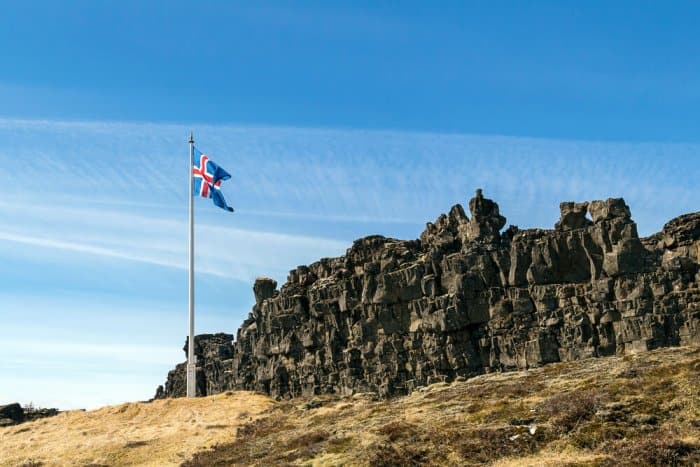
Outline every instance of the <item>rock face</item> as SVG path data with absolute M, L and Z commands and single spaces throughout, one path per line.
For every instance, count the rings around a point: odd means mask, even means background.
M 0 426 L 5 426 L 20 423 L 25 420 L 24 411 L 18 402 L 5 405 L 0 405 Z
M 230 380 L 233 352 L 233 334 L 218 333 L 216 334 L 204 334 L 195 336 L 195 346 L 194 353 L 197 364 L 196 381 L 196 392 L 199 396 L 215 394 L 225 391 Z M 169 372 L 165 385 L 157 388 L 155 398 L 160 398 L 176 396 L 184 396 L 186 392 L 186 362 L 176 365 L 175 369 Z M 188 351 L 188 338 L 183 348 L 186 355 Z
M 279 292 L 271 279 L 259 279 L 254 286 L 256 304 L 238 331 L 234 344 L 229 334 L 197 336 L 198 394 L 211 394 L 231 389 L 257 390 L 282 398 L 323 393 L 375 392 L 383 396 L 405 394 L 419 386 L 482 373 L 540 366 L 546 363 L 642 351 L 656 347 L 700 343 L 700 212 L 670 220 L 661 232 L 644 240 L 638 237 L 637 228 L 623 199 L 560 204 L 561 217 L 554 230 L 509 228 L 501 234 L 506 221 L 495 202 L 486 198 L 479 189 L 469 203 L 471 219 L 459 204 L 428 225 L 418 240 L 404 241 L 376 236 L 359 239 L 340 258 L 328 258 L 292 270 Z M 184 396 L 184 363 L 169 373 L 165 388 L 160 387 L 157 397 Z

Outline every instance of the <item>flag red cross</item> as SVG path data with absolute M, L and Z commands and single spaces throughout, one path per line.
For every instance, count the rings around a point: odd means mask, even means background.
M 209 191 L 213 181 L 213 175 L 207 171 L 207 166 L 208 156 L 204 155 L 201 155 L 199 167 L 195 166 L 193 168 L 193 177 L 202 179 L 200 191 L 200 197 L 209 197 Z M 221 184 L 221 180 L 218 180 L 213 186 L 218 189 Z

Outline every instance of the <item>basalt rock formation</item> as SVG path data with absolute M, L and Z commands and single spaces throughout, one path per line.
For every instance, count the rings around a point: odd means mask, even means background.
M 194 340 L 195 344 L 194 353 L 197 364 L 196 369 L 196 391 L 198 395 L 210 395 L 219 393 L 226 390 L 231 381 L 231 366 L 234 350 L 232 334 L 218 333 L 197 335 Z M 179 364 L 168 373 L 165 387 L 159 386 L 155 395 L 156 399 L 168 397 L 184 396 L 186 392 L 186 362 Z M 188 352 L 188 341 L 183 348 L 186 356 Z
M 280 290 L 272 279 L 258 279 L 254 286 L 256 303 L 237 333 L 235 342 L 230 334 L 196 336 L 199 395 L 234 389 L 257 390 L 281 398 L 322 393 L 375 392 L 382 396 L 404 394 L 422 385 L 490 372 L 532 367 L 554 362 L 642 351 L 661 346 L 700 344 L 700 211 L 670 220 L 660 233 L 640 240 L 628 206 L 621 198 L 583 203 L 561 202 L 561 217 L 553 230 L 506 228 L 497 204 L 478 191 L 469 203 L 470 218 L 459 204 L 428 225 L 418 240 L 401 241 L 376 235 L 358 239 L 341 258 L 328 258 L 292 270 Z M 156 397 L 184 396 L 184 364 L 169 373 L 165 387 L 160 387 Z

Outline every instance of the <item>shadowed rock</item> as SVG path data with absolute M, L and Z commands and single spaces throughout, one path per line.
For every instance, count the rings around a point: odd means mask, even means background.
M 560 202 L 561 219 L 555 224 L 555 229 L 561 231 L 575 230 L 587 227 L 593 223 L 586 217 L 588 209 L 588 203 Z
M 253 287 L 256 304 L 260 304 L 262 302 L 266 299 L 271 298 L 277 293 L 277 283 L 275 280 L 268 278 L 257 278 Z
M 473 242 L 494 243 L 498 243 L 500 239 L 500 230 L 505 226 L 506 218 L 500 215 L 498 204 L 491 200 L 483 197 L 482 190 L 477 188 L 475 197 L 469 201 L 469 207 L 472 218 L 469 223 L 468 232 L 468 240 Z
M 0 426 L 3 426 L 15 424 L 23 422 L 25 418 L 24 411 L 19 403 L 12 403 L 5 405 L 0 405 Z
M 593 201 L 588 206 L 593 222 L 596 223 L 603 221 L 617 218 L 618 219 L 627 220 L 631 219 L 631 213 L 623 198 L 609 198 L 608 200 L 604 201 L 599 200 Z
M 233 335 L 224 333 L 196 335 L 194 340 L 195 344 L 194 353 L 197 366 L 196 377 L 196 394 L 200 396 L 220 393 L 227 389 L 231 376 L 232 357 L 234 352 Z M 186 362 L 179 364 L 169 372 L 165 385 L 159 386 L 154 397 L 161 398 L 177 395 L 183 397 L 186 393 Z M 187 356 L 189 339 L 185 339 L 183 350 Z

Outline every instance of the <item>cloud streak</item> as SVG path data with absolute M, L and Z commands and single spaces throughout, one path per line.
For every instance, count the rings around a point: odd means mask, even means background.
M 18 206 L 0 203 L 0 214 L 16 219 L 9 228 L 0 229 L 0 240 L 27 246 L 45 248 L 88 255 L 100 256 L 140 263 L 145 263 L 170 268 L 187 269 L 186 223 L 172 219 L 150 218 L 126 212 L 96 210 L 85 208 L 39 208 L 27 211 Z M 196 228 L 199 241 L 196 248 L 197 272 L 248 282 L 256 276 L 265 272 L 278 275 L 285 273 L 288 265 L 297 265 L 316 256 L 340 255 L 349 245 L 345 242 L 326 238 L 225 227 L 203 223 Z M 65 261 L 76 260 L 76 255 L 69 255 Z M 52 225 L 50 231 L 46 231 L 46 224 Z

